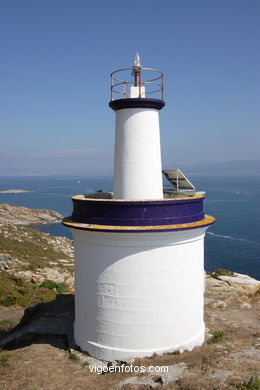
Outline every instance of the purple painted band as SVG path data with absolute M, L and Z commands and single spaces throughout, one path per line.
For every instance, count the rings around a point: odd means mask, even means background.
M 126 229 L 103 229 L 92 227 L 94 226 L 87 227 L 83 225 L 81 226 L 73 226 L 69 223 L 73 221 L 70 219 L 72 218 L 68 217 L 63 219 L 62 224 L 67 227 L 78 230 L 91 231 L 97 232 L 116 233 L 158 233 L 173 232 L 178 231 L 191 230 L 203 228 L 206 228 L 212 225 L 215 221 L 203 224 L 203 225 L 194 226 L 174 227 L 176 228 L 169 227 L 168 229 L 165 225 L 165 229 L 130 229 L 132 230 Z
M 79 223 L 115 226 L 143 226 L 170 225 L 187 223 L 199 221 L 204 218 L 203 207 L 203 203 L 204 197 L 194 198 L 179 200 L 129 201 L 104 200 L 100 201 L 93 199 L 73 199 L 73 209 L 72 220 Z
M 111 108 L 116 111 L 121 109 L 132 108 L 149 108 L 153 109 L 160 110 L 164 107 L 165 103 L 165 102 L 159 99 L 141 98 L 125 98 L 123 99 L 119 99 L 110 101 L 109 104 L 110 108 Z

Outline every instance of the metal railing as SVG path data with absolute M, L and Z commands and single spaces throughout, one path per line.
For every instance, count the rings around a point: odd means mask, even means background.
M 130 87 L 133 86 L 138 87 L 139 89 L 138 97 L 141 98 L 143 93 L 142 91 L 142 87 L 146 87 L 145 90 L 145 95 L 148 95 L 158 93 L 157 98 L 164 100 L 164 88 L 163 73 L 158 70 L 150 68 L 137 67 L 133 66 L 132 68 L 123 68 L 115 71 L 111 73 L 111 101 L 117 99 L 130 97 Z M 133 80 L 128 81 L 128 80 L 118 78 L 118 73 L 123 73 L 123 72 L 127 73 L 126 75 L 129 80 L 130 76 L 133 76 Z M 147 80 L 143 79 L 149 72 L 154 72 L 157 76 Z M 118 97 L 114 97 L 116 93 Z M 131 72 L 129 76 L 129 71 Z

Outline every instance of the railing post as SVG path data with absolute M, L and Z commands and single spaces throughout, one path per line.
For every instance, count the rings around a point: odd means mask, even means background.
M 139 70 L 139 80 L 138 78 L 139 86 L 139 98 L 141 98 L 141 70 Z
M 111 102 L 113 99 L 113 74 L 111 74 Z
M 123 89 L 123 98 L 127 98 L 127 87 L 126 80 L 124 80 Z
M 162 81 L 162 100 L 164 100 L 164 78 L 162 73 L 161 77 Z

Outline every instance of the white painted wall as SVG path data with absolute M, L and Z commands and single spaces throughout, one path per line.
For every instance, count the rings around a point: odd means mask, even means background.
M 195 346 L 203 344 L 204 338 L 203 301 L 204 279 L 204 235 L 206 228 L 200 228 L 178 232 L 150 233 L 104 233 L 78 230 L 72 229 L 75 242 L 75 340 L 82 350 L 89 352 L 93 356 L 106 360 L 125 359 L 131 357 L 150 356 L 154 353 L 162 353 L 168 351 L 191 349 Z
M 129 108 L 116 111 L 115 153 L 114 158 L 114 199 L 159 199 L 163 198 L 161 153 L 160 142 L 159 115 L 158 110 L 152 109 Z

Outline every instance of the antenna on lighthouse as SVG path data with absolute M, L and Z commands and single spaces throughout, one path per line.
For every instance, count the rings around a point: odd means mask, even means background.
M 134 59 L 134 63 L 133 67 L 141 67 L 140 58 L 139 54 L 137 52 Z
M 137 87 L 141 87 L 141 68 L 140 57 L 138 53 L 137 52 L 134 59 L 133 70 L 132 74 L 134 77 L 134 86 Z M 139 98 L 140 96 L 140 90 L 139 92 Z

